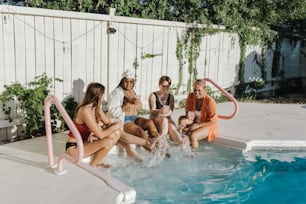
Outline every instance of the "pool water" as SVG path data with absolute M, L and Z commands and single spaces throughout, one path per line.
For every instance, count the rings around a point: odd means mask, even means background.
M 135 189 L 137 193 L 136 199 L 136 203 L 145 204 L 188 203 L 306 203 L 306 153 L 293 151 L 289 152 L 283 151 L 253 151 L 249 153 L 242 153 L 241 151 L 202 142 L 200 148 L 192 154 L 181 151 L 179 147 L 174 147 L 170 149 L 171 158 L 165 159 L 154 166 L 149 165 L 152 159 L 148 152 L 141 149 L 137 150 L 144 161 L 140 163 L 127 159 L 123 156 L 119 157 L 114 155 L 110 156 L 111 162 L 113 166 L 109 173 Z

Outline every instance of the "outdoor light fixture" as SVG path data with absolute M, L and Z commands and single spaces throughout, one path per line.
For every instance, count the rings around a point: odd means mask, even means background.
M 116 33 L 117 30 L 113 27 L 109 27 L 108 29 L 107 27 L 107 32 L 108 34 L 112 34 Z

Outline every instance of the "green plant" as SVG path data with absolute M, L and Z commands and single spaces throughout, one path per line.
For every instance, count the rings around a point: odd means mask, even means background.
M 256 77 L 258 78 L 252 77 L 254 78 L 250 78 L 251 83 L 249 83 L 249 87 L 254 89 L 257 90 L 264 88 L 265 84 L 265 82 L 262 78 Z
M 35 77 L 35 80 L 31 82 L 26 85 L 23 85 L 17 82 L 11 85 L 5 85 L 4 88 L 5 89 L 0 96 L 0 103 L 2 106 L 4 113 L 7 114 L 9 120 L 12 121 L 10 114 L 11 112 L 11 108 L 8 104 L 8 102 L 13 101 L 17 104 L 17 112 L 24 118 L 26 127 L 25 128 L 25 132 L 26 136 L 34 136 L 41 133 L 42 126 L 43 122 L 44 106 L 44 101 L 46 97 L 49 93 L 52 87 L 53 81 L 63 81 L 57 78 L 51 78 L 47 77 L 45 73 Z
M 178 94 L 179 92 L 179 90 L 182 84 L 183 76 L 183 67 L 184 63 L 183 48 L 184 48 L 183 43 L 179 36 L 178 37 L 178 32 L 177 35 L 177 39 L 176 52 L 176 56 L 178 60 L 179 65 L 178 76 L 179 74 L 178 82 L 175 88 L 176 89 L 175 94 Z
M 54 104 L 51 104 L 50 110 L 51 114 L 51 122 L 52 132 L 62 132 L 68 129 L 68 127 L 64 120 L 62 116 Z M 67 100 L 62 102 L 62 104 L 66 111 L 72 120 L 74 118 L 76 107 L 77 109 L 78 104 L 74 99 L 74 97 L 69 97 Z

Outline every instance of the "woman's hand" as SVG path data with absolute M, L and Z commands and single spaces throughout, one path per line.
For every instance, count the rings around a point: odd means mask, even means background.
M 195 117 L 195 112 L 193 111 L 188 111 L 187 115 L 187 119 L 193 121 Z
M 169 105 L 164 105 L 159 111 L 158 116 L 163 117 L 170 116 L 172 114 L 172 110 L 171 110 Z
M 99 138 L 92 133 L 91 133 L 88 138 L 88 141 L 91 143 L 94 141 L 98 140 Z
M 113 130 L 121 129 L 122 125 L 122 122 L 118 120 L 119 121 L 116 121 L 110 124 L 107 128 L 112 128 L 112 130 Z
M 201 124 L 198 123 L 194 123 L 190 125 L 189 130 L 192 131 L 193 131 L 201 127 Z

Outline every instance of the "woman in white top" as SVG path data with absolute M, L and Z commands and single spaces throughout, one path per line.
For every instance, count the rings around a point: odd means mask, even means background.
M 138 116 L 139 112 L 141 111 L 142 105 L 140 98 L 136 93 L 134 89 L 135 80 L 134 76 L 132 72 L 129 70 L 123 73 L 122 78 L 119 84 L 111 93 L 109 97 L 108 110 L 111 117 L 119 119 L 124 123 L 123 128 L 123 133 L 120 139 L 130 144 L 136 144 L 141 145 L 145 148 L 151 150 L 155 148 L 156 143 L 160 137 L 160 135 L 154 123 L 151 119 L 144 118 Z M 145 132 L 147 129 L 149 136 Z

